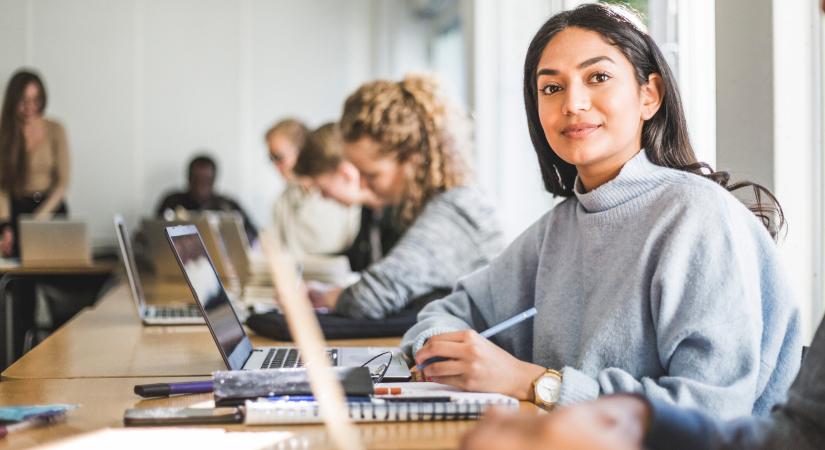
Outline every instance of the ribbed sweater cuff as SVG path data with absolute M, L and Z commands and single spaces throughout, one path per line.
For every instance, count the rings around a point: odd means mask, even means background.
M 573 404 L 596 399 L 599 395 L 600 391 L 599 383 L 591 377 L 580 371 L 570 367 L 565 367 L 562 371 L 563 379 L 560 394 L 559 404 L 564 405 Z
M 445 327 L 434 327 L 427 330 L 418 335 L 413 344 L 412 351 L 412 355 L 413 357 L 424 345 L 428 339 L 434 336 L 441 334 L 457 331 L 460 331 L 457 329 Z

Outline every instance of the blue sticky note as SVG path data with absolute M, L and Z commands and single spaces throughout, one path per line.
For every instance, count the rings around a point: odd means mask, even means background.
M 24 405 L 16 406 L 0 407 L 0 421 L 18 422 L 24 420 L 29 417 L 45 413 L 64 412 L 75 408 L 79 405 L 67 404 L 53 404 L 51 405 Z

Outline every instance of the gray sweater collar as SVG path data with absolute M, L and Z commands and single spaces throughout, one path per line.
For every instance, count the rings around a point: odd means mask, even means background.
M 588 213 L 602 212 L 621 205 L 659 186 L 666 177 L 667 169 L 651 163 L 647 157 L 644 148 L 639 153 L 628 161 L 614 179 L 589 192 L 585 192 L 580 180 L 577 175 L 574 186 L 574 193 L 582 206 Z

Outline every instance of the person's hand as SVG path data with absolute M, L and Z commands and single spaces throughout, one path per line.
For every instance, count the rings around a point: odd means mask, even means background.
M 307 284 L 308 296 L 314 308 L 326 308 L 329 310 L 333 310 L 336 305 L 343 288 L 335 286 L 319 283 L 312 282 Z
M 433 381 L 458 387 L 468 391 L 485 392 L 496 392 L 515 397 L 521 400 L 533 400 L 532 382 L 545 372 L 545 368 L 537 365 L 521 361 L 472 330 L 458 331 L 431 337 L 415 356 L 416 365 L 421 365 L 431 358 L 436 357 L 447 358 L 446 361 L 435 362 L 426 366 L 422 372 L 424 377 Z
M 495 411 L 485 416 L 478 426 L 466 433 L 462 441 L 462 449 L 470 450 L 497 449 L 504 448 L 518 450 L 525 449 L 608 450 L 619 450 L 640 449 L 646 431 L 649 413 L 647 405 L 643 400 L 633 396 L 622 395 L 606 397 L 596 401 L 561 408 L 547 415 L 506 414 Z
M 8 257 L 12 255 L 14 242 L 14 235 L 10 227 L 6 227 L 3 231 L 0 240 L 0 251 L 3 257 Z

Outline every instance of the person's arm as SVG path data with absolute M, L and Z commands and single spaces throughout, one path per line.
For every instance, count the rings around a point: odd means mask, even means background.
M 361 280 L 341 292 L 335 304 L 336 312 L 345 316 L 378 319 L 394 313 L 402 309 L 412 300 L 440 289 L 451 289 L 459 278 L 484 265 L 492 253 L 492 246 L 498 251 L 499 239 L 497 223 L 493 214 L 478 214 L 473 217 L 451 202 L 433 200 L 404 234 L 388 255 L 362 272 Z
M 10 204 L 10 198 L 8 192 L 4 190 L 0 190 L 0 254 L 4 257 L 11 256 L 13 249 L 13 244 L 15 237 L 12 230 Z
M 650 312 L 661 375 L 640 377 L 616 367 L 589 372 L 582 368 L 564 367 L 560 403 L 566 404 L 593 399 L 602 394 L 637 391 L 655 400 L 662 400 L 684 406 L 698 406 L 719 417 L 732 417 L 759 412 L 766 413 L 770 405 L 766 401 L 781 401 L 785 388 L 798 368 L 800 343 L 798 313 L 789 284 L 781 269 L 773 243 L 752 217 L 743 213 L 733 218 L 722 209 L 722 215 L 713 225 L 676 227 L 664 243 L 651 281 Z M 767 390 L 769 395 L 759 399 Z
M 648 400 L 651 416 L 650 427 L 646 439 L 647 446 L 652 449 L 677 449 L 765 449 L 792 448 L 796 450 L 825 449 L 825 350 L 825 320 L 820 325 L 810 349 L 790 390 L 787 404 L 778 406 L 769 418 L 745 417 L 726 422 L 715 421 L 702 411 L 680 408 L 660 400 Z
M 414 356 L 429 338 L 444 333 L 470 329 L 481 331 L 534 305 L 535 280 L 538 261 L 538 252 L 546 225 L 546 216 L 516 239 L 498 256 L 489 265 L 461 278 L 452 293 L 444 298 L 429 303 L 419 312 L 416 324 L 406 332 L 402 340 L 402 345 L 409 355 Z M 529 357 L 530 350 L 521 347 L 512 339 L 513 333 L 505 332 L 495 337 L 496 342 L 505 349 L 524 358 Z M 506 297 L 507 301 L 495 301 Z
M 53 178 L 49 195 L 46 199 L 37 209 L 34 213 L 34 217 L 37 219 L 49 218 L 64 200 L 66 195 L 70 176 L 70 162 L 68 142 L 64 128 L 58 122 L 51 122 L 50 131 L 50 138 L 54 147 L 55 163 L 55 168 L 53 172 Z

